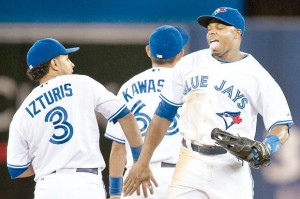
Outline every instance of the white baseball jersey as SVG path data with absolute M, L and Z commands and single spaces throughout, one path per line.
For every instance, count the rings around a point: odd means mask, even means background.
M 216 127 L 235 134 L 253 139 L 256 131 L 257 115 L 262 115 L 265 127 L 269 130 L 279 124 L 292 124 L 292 117 L 287 102 L 283 93 L 279 86 L 266 70 L 262 67 L 252 55 L 246 53 L 244 59 L 230 63 L 221 62 L 212 57 L 210 49 L 205 49 L 189 54 L 179 61 L 175 68 L 171 81 L 167 81 L 161 93 L 161 98 L 168 103 L 174 105 L 179 105 L 184 104 L 180 121 L 180 131 L 187 140 L 193 141 L 198 144 L 214 145 L 214 141 L 211 138 L 211 130 Z
M 109 91 L 101 84 L 87 76 L 81 75 L 66 75 L 59 76 L 40 85 L 33 90 L 24 101 L 14 116 L 9 129 L 9 137 L 7 153 L 7 164 L 9 169 L 12 173 L 24 170 L 32 164 L 35 174 L 35 182 L 40 177 L 60 169 L 77 168 L 97 168 L 104 169 L 105 163 L 99 148 L 99 130 L 97 120 L 95 115 L 95 111 L 99 112 L 110 121 L 114 121 L 120 112 L 126 109 L 125 104 Z
M 166 79 L 168 77 L 172 74 L 173 68 L 158 67 L 154 67 L 143 72 L 135 76 L 125 83 L 123 85 L 119 90 L 118 95 L 127 105 L 137 120 L 142 136 L 144 137 L 152 117 L 160 101 L 159 95 Z M 177 114 L 174 119 L 161 143 L 157 148 L 152 156 L 151 163 L 159 162 L 176 163 L 178 159 L 179 149 L 180 151 L 182 137 L 179 133 L 177 126 L 178 122 L 179 114 Z M 131 166 L 133 161 L 130 147 L 120 126 L 119 123 L 114 124 L 108 123 L 105 135 L 108 138 L 121 143 L 126 143 L 127 157 L 127 168 Z
M 249 54 L 245 54 L 245 58 L 236 62 L 228 63 L 220 62 L 212 57 L 210 49 L 195 52 L 184 57 L 179 61 L 175 68 L 171 80 L 166 82 L 160 96 L 165 102 L 175 106 L 183 105 L 179 129 L 189 144 L 187 148 L 183 147 L 173 175 L 173 179 L 168 192 L 168 198 L 176 199 L 187 198 L 208 198 L 253 199 L 253 182 L 248 164 L 239 162 L 236 157 L 229 153 L 221 155 L 206 155 L 193 151 L 189 142 L 200 145 L 214 145 L 214 141 L 211 138 L 211 130 L 216 127 L 241 136 L 253 139 L 255 135 L 256 129 L 257 115 L 261 114 L 264 120 L 265 127 L 269 130 L 279 124 L 284 124 L 291 125 L 293 122 L 287 102 L 279 86 L 264 68 Z

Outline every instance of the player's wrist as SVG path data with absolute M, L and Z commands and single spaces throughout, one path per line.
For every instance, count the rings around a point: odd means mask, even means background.
M 270 154 L 272 154 L 278 151 L 281 145 L 281 141 L 280 140 L 277 136 L 273 135 L 268 135 L 262 143 L 266 145 L 269 150 Z
M 141 146 L 134 147 L 130 147 L 131 149 L 133 160 L 135 163 L 137 161 L 140 155 L 141 151 L 143 145 L 139 145 Z
M 121 196 L 122 190 L 123 179 L 122 175 L 121 177 L 115 177 L 109 176 L 109 192 L 110 196 Z

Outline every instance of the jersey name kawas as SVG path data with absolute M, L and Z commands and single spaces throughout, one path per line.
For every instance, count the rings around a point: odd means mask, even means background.
M 162 89 L 165 80 L 161 79 L 155 80 L 157 79 L 149 79 L 147 80 L 143 80 L 135 82 L 130 86 L 125 89 L 122 93 L 123 96 L 126 101 L 127 102 L 134 97 L 134 95 L 140 94 L 143 93 L 152 93 L 161 92 L 161 87 Z

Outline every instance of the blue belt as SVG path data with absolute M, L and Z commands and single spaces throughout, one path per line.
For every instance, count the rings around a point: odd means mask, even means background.
M 176 167 L 176 164 L 173 163 L 161 162 L 161 167 L 165 168 Z
M 187 147 L 187 144 L 185 139 L 182 139 L 182 144 L 185 148 L 190 148 L 194 151 L 205 155 L 217 155 L 226 154 L 227 152 L 226 150 L 221 147 L 217 146 L 202 146 L 191 143 L 190 146 L 191 147 Z
M 91 173 L 97 175 L 98 175 L 98 168 L 78 168 L 74 171 L 79 172 Z M 54 173 L 56 173 L 56 171 L 51 172 Z
M 91 173 L 97 175 L 98 175 L 98 168 L 78 168 L 77 167 L 76 172 L 82 172 Z

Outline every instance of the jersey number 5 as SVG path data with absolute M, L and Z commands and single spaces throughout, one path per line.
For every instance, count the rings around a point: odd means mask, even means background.
M 68 114 L 66 110 L 62 107 L 59 106 L 54 108 L 48 112 L 45 118 L 45 122 L 52 122 L 53 125 L 55 130 L 60 130 L 64 131 L 61 133 L 61 131 L 56 131 L 52 136 L 49 141 L 54 144 L 62 144 L 67 142 L 72 138 L 73 134 L 73 128 L 71 124 L 67 122 L 68 116 Z

